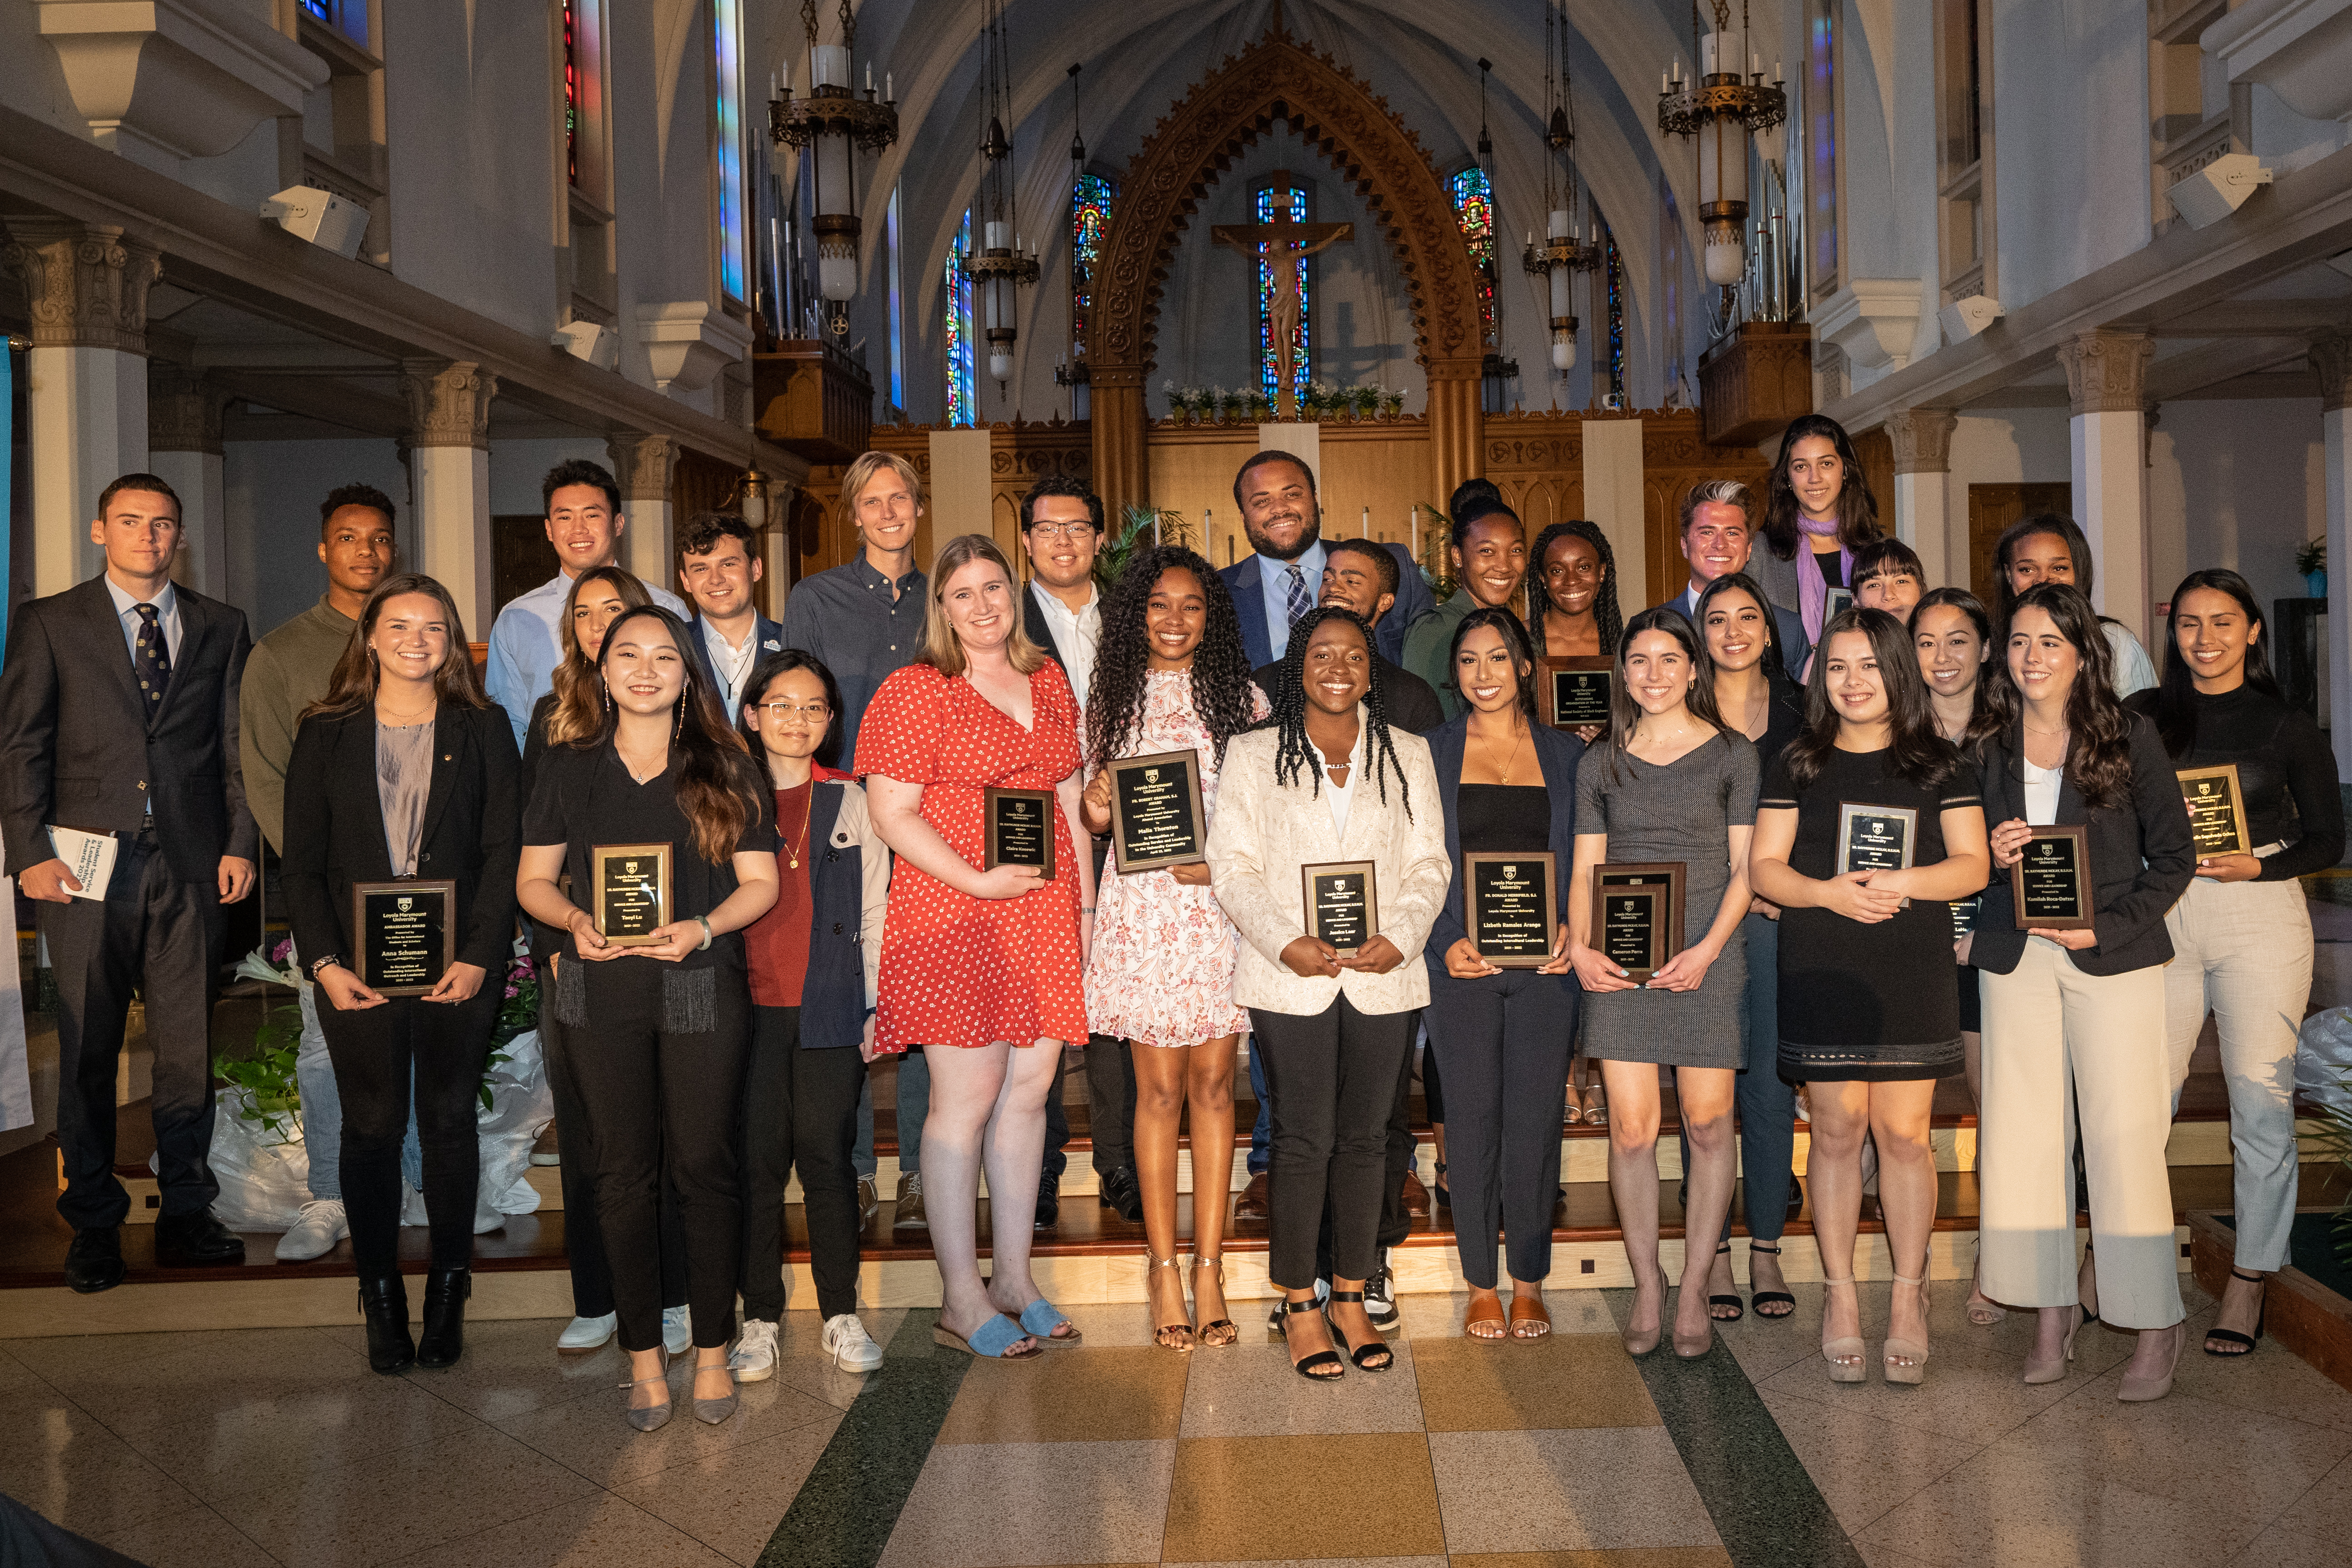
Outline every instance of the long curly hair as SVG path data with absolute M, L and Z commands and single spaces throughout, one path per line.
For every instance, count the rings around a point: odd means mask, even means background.
M 2014 768 L 2022 763 L 2023 698 L 2010 669 L 2007 643 L 2013 637 L 2014 616 L 2034 608 L 2044 612 L 2077 654 L 2079 664 L 2065 706 L 2070 744 L 2063 768 L 2088 806 L 2097 810 L 2117 805 L 2126 798 L 2132 777 L 2129 729 L 2133 716 L 2115 697 L 2112 685 L 2113 654 L 2089 598 L 2073 584 L 2042 582 L 2016 598 L 1997 663 L 1993 692 L 2004 731 L 2016 727 Z
M 1148 685 L 1149 654 L 1148 609 L 1153 593 L 1163 574 L 1180 570 L 1194 577 L 1207 607 L 1206 621 L 1189 671 L 1193 707 L 1213 738 L 1215 766 L 1222 767 L 1227 741 L 1252 727 L 1251 672 L 1229 590 L 1208 561 L 1188 547 L 1172 544 L 1139 548 L 1105 597 L 1101 609 L 1101 636 L 1086 711 L 1089 770 L 1100 770 L 1126 750 L 1139 729 Z
M 1931 697 L 1905 624 L 1886 611 L 1850 606 L 1825 625 L 1819 647 L 1825 651 L 1835 636 L 1859 632 L 1868 639 L 1888 700 L 1893 771 L 1917 788 L 1931 789 L 1944 783 L 1958 765 L 1958 750 L 1942 737 L 1936 724 Z M 1804 726 L 1780 754 L 1792 783 L 1801 790 L 1814 782 L 1835 746 L 1843 720 L 1831 696 L 1826 653 L 1817 656 L 1817 675 L 1809 684 Z
M 2186 576 L 2171 595 L 2161 679 L 2154 702 L 2153 715 L 2168 753 L 2177 761 L 2184 760 L 2194 751 L 2198 728 L 2196 691 L 2189 662 L 2180 650 L 2177 630 L 2181 603 L 2188 593 L 2200 589 L 2222 594 L 2235 600 L 2247 623 L 2250 637 L 2244 653 L 2242 681 L 2247 688 L 2276 698 L 2281 691 L 2268 664 L 2264 618 L 2252 587 L 2240 573 L 2225 568 L 2198 570 Z
M 1591 607 L 1603 655 L 1613 655 L 1622 638 L 1623 618 L 1618 602 L 1617 575 L 1612 549 L 1603 531 L 1595 522 L 1579 519 L 1548 524 L 1538 535 L 1531 552 L 1526 586 L 1528 608 L 1528 632 L 1541 652 L 1546 615 L 1554 606 L 1544 580 L 1544 567 L 1551 546 L 1564 536 L 1582 540 L 1595 552 L 1602 569 L 1602 577 Z
M 678 650 L 684 682 L 677 706 L 673 744 L 684 757 L 676 793 L 678 807 L 690 826 L 695 849 L 709 864 L 728 865 L 745 829 L 758 822 L 767 800 L 767 787 L 742 738 L 728 723 L 700 660 L 694 655 L 686 626 L 675 615 L 657 605 L 625 610 L 606 630 L 597 666 L 601 677 L 624 628 L 635 620 L 652 620 L 666 627 Z M 609 709 L 599 732 L 573 745 L 608 744 L 616 728 L 617 709 Z
M 609 584 L 626 610 L 652 605 L 653 600 L 639 579 L 619 565 L 604 565 L 580 574 L 567 592 L 559 621 L 560 657 L 551 677 L 555 701 L 545 726 L 545 739 L 550 745 L 580 742 L 598 734 L 605 721 L 605 697 L 595 662 L 579 643 L 574 613 L 581 595 L 592 587 Z
M 1386 801 L 1385 778 L 1392 771 L 1399 783 L 1400 801 L 1411 820 L 1412 808 L 1402 766 L 1396 755 L 1386 717 L 1381 668 L 1370 627 L 1352 611 L 1339 605 L 1321 605 L 1293 625 L 1276 691 L 1269 694 L 1278 737 L 1276 764 L 1276 784 L 1293 786 L 1303 771 L 1310 783 L 1310 793 L 1318 795 L 1323 774 L 1306 731 L 1305 656 L 1315 631 L 1327 621 L 1340 620 L 1357 629 L 1368 652 L 1369 685 L 1363 699 L 1367 763 L 1382 803 Z
M 1990 616 L 1981 602 L 1968 589 L 1943 586 L 1927 592 L 1912 609 L 1908 624 L 1916 653 L 1920 618 L 1930 608 L 1949 606 L 1968 619 L 1976 631 L 1980 642 L 1994 657 L 1980 660 L 1973 692 L 1970 720 L 1960 743 L 1964 750 L 1973 754 L 1981 742 L 2001 728 L 2001 721 L 1994 707 L 1991 664 L 2005 658 L 1995 647 Z
M 1802 439 L 1820 436 L 1830 440 L 1840 461 L 1843 479 L 1837 502 L 1839 543 L 1850 552 L 1881 535 L 1877 507 L 1851 437 L 1841 424 L 1826 416 L 1815 414 L 1796 418 L 1786 430 L 1769 478 L 1764 518 L 1759 532 L 1779 560 L 1794 560 L 1801 535 L 1800 521 L 1801 509 L 1789 475 L 1795 446 Z

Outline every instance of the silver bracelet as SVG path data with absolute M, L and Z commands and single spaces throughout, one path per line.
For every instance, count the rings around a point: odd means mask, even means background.
M 706 951 L 711 946 L 715 934 L 710 922 L 707 916 L 696 916 L 702 928 L 703 937 L 696 951 Z

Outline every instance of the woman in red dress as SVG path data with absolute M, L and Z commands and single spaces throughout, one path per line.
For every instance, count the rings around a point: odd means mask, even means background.
M 1083 975 L 1094 895 L 1091 858 L 1080 854 L 1078 711 L 1061 668 L 1024 635 L 1018 595 L 1005 556 L 983 535 L 960 535 L 942 547 L 932 573 L 923 653 L 880 687 L 860 726 L 854 770 L 866 781 L 876 831 L 898 856 L 881 951 L 875 1041 L 877 1056 L 923 1045 L 935 1086 L 922 1139 L 930 1237 L 944 1286 L 936 1339 L 983 1357 L 1022 1359 L 1040 1352 L 1039 1341 L 1075 1342 L 1078 1331 L 1034 1289 L 1030 1271 L 1031 1225 L 1043 1152 L 1045 1100 L 1064 1042 L 1087 1036 Z M 983 792 L 991 786 L 1052 792 L 1055 877 L 1013 865 L 983 871 Z M 992 1213 L 1018 1220 L 992 1233 L 992 1273 L 982 1281 L 976 1256 L 976 1190 L 984 1157 Z

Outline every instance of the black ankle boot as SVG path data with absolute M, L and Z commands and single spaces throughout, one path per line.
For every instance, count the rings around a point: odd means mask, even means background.
M 403 1277 L 396 1272 L 383 1277 L 361 1279 L 358 1289 L 358 1301 L 365 1321 L 370 1366 L 379 1373 L 391 1374 L 402 1372 L 417 1359 L 409 1327 L 407 1303 Z
M 464 1303 L 470 1295 L 470 1268 L 434 1266 L 427 1272 L 424 1299 L 424 1325 L 415 1359 L 418 1366 L 438 1368 L 453 1365 L 461 1356 L 463 1348 Z

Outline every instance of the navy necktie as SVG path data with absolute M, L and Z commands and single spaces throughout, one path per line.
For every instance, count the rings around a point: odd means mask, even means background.
M 1287 609 L 1290 621 L 1295 624 L 1312 611 L 1313 604 L 1305 588 L 1301 568 L 1295 563 L 1286 565 L 1287 577 L 1286 591 Z
M 132 606 L 141 622 L 135 643 L 134 664 L 147 715 L 151 721 L 159 709 L 171 674 L 171 657 L 156 607 L 147 603 Z

